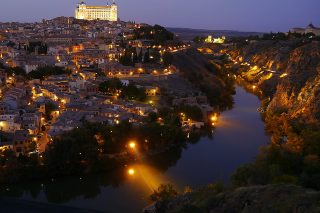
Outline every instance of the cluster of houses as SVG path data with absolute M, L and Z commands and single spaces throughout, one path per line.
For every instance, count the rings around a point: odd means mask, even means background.
M 35 151 L 44 151 L 42 150 L 32 150 L 32 144 L 47 143 L 54 137 L 72 129 L 79 127 L 85 122 L 112 124 L 117 124 L 124 120 L 128 120 L 135 125 L 141 123 L 143 117 L 156 110 L 154 106 L 146 103 L 130 102 L 120 99 L 115 95 L 106 95 L 98 92 L 99 84 L 107 80 L 107 77 L 91 77 L 85 73 L 78 72 L 70 75 L 57 75 L 51 76 L 42 81 L 38 80 L 29 80 L 10 77 L 15 79 L 14 84 L 10 84 L 5 79 L 1 87 L 3 91 L 3 95 L 0 102 L 0 149 L 11 149 L 15 151 L 17 155 L 22 154 L 29 154 Z M 146 90 L 150 96 L 156 95 L 156 89 L 149 87 Z M 55 108 L 45 109 L 48 103 L 52 104 Z M 128 85 L 129 80 L 121 80 L 122 84 Z
M 143 121 L 143 117 L 157 110 L 153 100 L 160 92 L 159 82 L 165 81 L 179 72 L 176 67 L 153 62 L 144 63 L 140 62 L 130 66 L 126 66 L 120 63 L 121 56 L 125 54 L 126 48 L 135 49 L 138 53 L 142 54 L 149 50 L 158 51 L 160 55 L 167 51 L 175 52 L 187 48 L 186 45 L 174 46 L 152 46 L 152 41 L 143 39 L 134 40 L 134 31 L 145 25 L 126 22 L 88 21 L 65 17 L 59 17 L 51 20 L 44 20 L 39 23 L 0 23 L 0 150 L 11 149 L 18 155 L 26 155 L 36 152 L 43 152 L 47 144 L 56 136 L 80 126 L 85 122 L 112 124 L 117 124 L 126 119 L 135 125 L 139 125 Z M 137 87 L 143 87 L 151 99 L 145 103 L 121 100 L 118 94 L 104 94 L 99 91 L 99 84 L 113 77 L 118 77 L 123 85 L 127 85 L 131 82 L 135 83 Z M 59 67 L 70 70 L 69 74 L 45 76 L 43 80 L 27 78 L 30 72 L 39 72 L 40 68 L 45 66 L 54 67 Z M 16 66 L 25 71 L 24 76 L 8 72 L 8 68 L 15 68 Z
M 60 17 L 50 20 L 44 20 L 40 23 L 0 23 L 0 62 L 12 67 L 23 67 L 27 74 L 43 66 L 56 66 L 68 68 L 72 70 L 95 67 L 107 72 L 115 75 L 120 74 L 141 73 L 141 70 L 148 70 L 160 72 L 165 69 L 157 64 L 149 65 L 147 69 L 140 65 L 136 67 L 124 66 L 120 66 L 119 60 L 124 54 L 127 47 L 135 48 L 137 53 L 144 53 L 151 49 L 161 52 L 166 50 L 169 47 L 151 46 L 152 41 L 143 39 L 137 40 L 132 40 L 134 37 L 134 30 L 146 25 L 144 24 L 136 24 L 128 22 L 116 22 L 98 21 L 90 22 L 82 20 L 78 20 L 71 17 Z
M 10 149 L 14 150 L 17 155 L 22 154 L 26 154 L 35 149 L 32 146 L 33 142 L 37 142 L 39 134 L 44 121 L 43 115 L 45 112 L 45 105 L 40 103 L 30 104 L 30 89 L 29 85 L 19 81 L 19 79 L 15 79 L 15 86 L 11 86 L 11 81 L 7 81 L 5 76 L 3 80 L 4 80 L 1 84 L 2 95 L 0 103 L 0 149 Z M 3 70 L 0 70 L 1 75 L 5 75 Z

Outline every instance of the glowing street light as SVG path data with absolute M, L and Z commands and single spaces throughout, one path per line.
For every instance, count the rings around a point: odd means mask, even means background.
M 133 176 L 135 174 L 135 170 L 131 168 L 131 169 L 128 170 L 128 174 L 131 176 Z
M 215 113 L 212 117 L 211 115 L 211 120 L 212 122 L 216 122 L 218 119 L 217 115 Z
M 136 148 L 136 143 L 132 141 L 132 142 L 129 143 L 129 148 L 134 149 Z

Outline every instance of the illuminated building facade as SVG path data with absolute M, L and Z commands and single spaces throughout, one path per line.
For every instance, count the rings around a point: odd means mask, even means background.
M 210 34 L 205 40 L 206 43 L 209 43 L 222 44 L 225 42 L 226 37 L 224 36 L 217 38 L 213 38 Z
M 77 4 L 77 7 L 75 11 L 75 17 L 76 19 L 89 20 L 102 20 L 113 21 L 117 21 L 118 17 L 117 5 L 113 2 L 111 5 L 101 6 L 87 6 L 85 2 L 80 2 L 82 3 Z

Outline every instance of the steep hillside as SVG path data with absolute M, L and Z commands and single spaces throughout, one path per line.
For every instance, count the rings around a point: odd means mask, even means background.
M 189 192 L 174 198 L 169 201 L 162 200 L 157 202 L 156 205 L 158 212 L 181 213 L 206 213 L 204 212 L 215 213 L 227 212 L 230 213 L 254 213 L 258 212 L 265 213 L 273 212 L 290 213 L 294 212 L 299 213 L 316 213 L 320 211 L 320 192 L 309 190 L 292 185 L 274 185 L 258 186 L 244 187 L 233 190 L 229 190 L 221 191 L 217 185 L 211 185 L 193 192 Z
M 209 101 L 212 106 L 217 107 L 221 110 L 232 107 L 233 103 L 232 94 L 234 94 L 234 90 L 233 81 L 229 80 L 224 72 L 224 67 L 209 61 L 208 58 L 201 54 L 195 49 L 190 49 L 185 52 L 180 52 L 174 55 L 174 65 L 179 68 L 181 76 L 182 76 L 190 82 L 198 89 L 207 96 Z
M 243 45 L 236 45 L 226 50 L 234 61 L 233 70 L 239 76 L 252 86 L 254 92 L 261 91 L 263 102 L 263 117 L 266 122 L 266 128 L 272 137 L 272 145 L 264 149 L 258 159 L 256 164 L 246 168 L 242 172 L 254 171 L 253 167 L 261 171 L 255 178 L 248 174 L 247 181 L 244 177 L 239 183 L 239 185 L 250 185 L 250 183 L 257 183 L 280 182 L 287 181 L 302 184 L 308 187 L 312 187 L 320 189 L 320 43 L 316 41 L 303 43 L 299 40 L 290 40 L 286 41 L 259 41 Z M 262 165 L 266 167 L 263 170 Z

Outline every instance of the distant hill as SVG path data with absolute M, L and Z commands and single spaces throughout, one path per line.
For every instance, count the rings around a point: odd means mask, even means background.
M 205 36 L 212 35 L 217 37 L 221 36 L 234 37 L 247 36 L 254 35 L 258 35 L 260 36 L 264 34 L 261 32 L 246 32 L 227 30 L 212 30 L 200 29 L 180 28 L 175 28 L 167 27 L 168 30 L 174 33 L 179 36 L 182 40 L 191 40 L 196 36 Z

